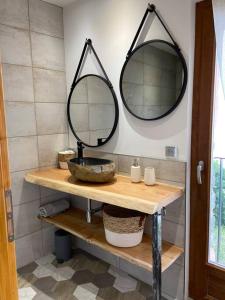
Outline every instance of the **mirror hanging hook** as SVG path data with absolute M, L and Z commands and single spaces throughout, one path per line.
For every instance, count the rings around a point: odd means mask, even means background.
M 87 52 L 89 48 L 93 53 L 103 73 L 105 78 L 109 84 L 110 88 L 113 88 L 112 84 L 107 75 L 105 69 L 104 69 L 102 64 L 93 46 L 92 41 L 90 38 L 86 38 L 84 46 L 76 72 L 74 78 L 73 82 L 71 86 L 71 90 L 73 89 L 79 76 L 80 71 L 86 52 L 86 50 Z
M 127 60 L 130 56 L 132 52 L 134 47 L 135 47 L 137 40 L 140 34 L 145 23 L 149 13 L 154 13 L 169 36 L 173 43 L 176 48 L 180 51 L 180 49 L 178 45 L 172 36 L 172 35 L 169 30 L 165 24 L 163 20 L 156 10 L 156 6 L 153 4 L 148 3 L 148 6 L 143 17 L 136 33 L 130 48 L 127 54 L 126 58 Z

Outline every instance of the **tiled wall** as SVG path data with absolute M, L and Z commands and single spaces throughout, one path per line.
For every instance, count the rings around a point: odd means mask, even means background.
M 40 204 L 52 199 L 57 199 L 61 194 L 26 183 L 23 179 L 27 171 L 41 167 L 46 167 L 56 164 L 56 152 L 67 146 L 68 140 L 68 132 L 66 116 L 66 88 L 64 66 L 63 14 L 62 9 L 58 7 L 39 0 L 6 0 L 1 2 L 0 9 L 0 42 L 1 60 L 3 64 L 3 71 L 4 93 L 10 161 L 10 167 L 12 183 L 17 259 L 18 267 L 26 264 L 50 251 L 53 243 L 53 228 L 43 225 L 36 217 Z
M 163 218 L 163 229 L 162 233 L 163 239 L 168 241 L 176 245 L 184 248 L 185 244 L 185 195 L 167 207 L 166 214 Z M 143 171 L 146 166 L 151 166 L 155 168 L 157 180 L 163 182 L 186 187 L 185 186 L 186 163 L 178 161 L 168 160 L 163 160 L 140 157 L 140 164 Z M 184 287 L 184 256 L 181 256 L 163 275 L 163 294 L 169 299 L 183 299 Z M 89 245 L 85 242 L 75 238 L 75 245 L 84 249 L 90 252 L 94 255 L 120 268 L 147 283 L 151 282 L 153 274 L 146 271 L 112 255 L 92 245 Z M 130 156 L 107 153 L 103 153 L 98 151 L 92 151 L 86 150 L 85 155 L 115 160 L 117 172 L 129 174 L 134 157 Z M 75 207 L 80 207 L 85 209 L 87 204 L 86 199 L 74 196 L 72 202 Z M 145 231 L 151 234 L 151 218 L 149 218 L 146 223 Z M 93 201 L 93 207 L 99 206 L 99 203 Z

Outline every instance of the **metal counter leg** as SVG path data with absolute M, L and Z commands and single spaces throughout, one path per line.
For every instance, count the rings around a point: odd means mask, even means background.
M 161 259 L 162 239 L 162 211 L 160 211 L 155 213 L 152 217 L 152 243 L 153 263 L 153 299 L 156 300 L 161 300 Z
M 92 223 L 92 213 L 91 209 L 92 211 L 91 204 L 91 199 L 87 199 L 87 204 L 86 217 L 87 224 L 88 222 L 89 224 Z

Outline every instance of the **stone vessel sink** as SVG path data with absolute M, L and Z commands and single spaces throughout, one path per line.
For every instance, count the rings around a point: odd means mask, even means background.
M 89 182 L 102 183 L 111 181 L 115 175 L 115 164 L 114 162 L 110 160 L 97 158 L 86 157 L 84 158 L 76 158 L 72 159 L 68 162 L 68 166 L 71 173 L 74 179 L 80 180 L 85 182 Z

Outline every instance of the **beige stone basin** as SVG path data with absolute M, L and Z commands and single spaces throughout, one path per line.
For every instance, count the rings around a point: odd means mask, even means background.
M 115 174 L 115 164 L 114 162 L 110 160 L 97 158 L 86 157 L 84 158 L 76 158 L 72 159 L 68 162 L 68 166 L 71 173 L 74 179 L 79 180 L 86 182 L 104 183 L 110 181 L 114 178 Z

